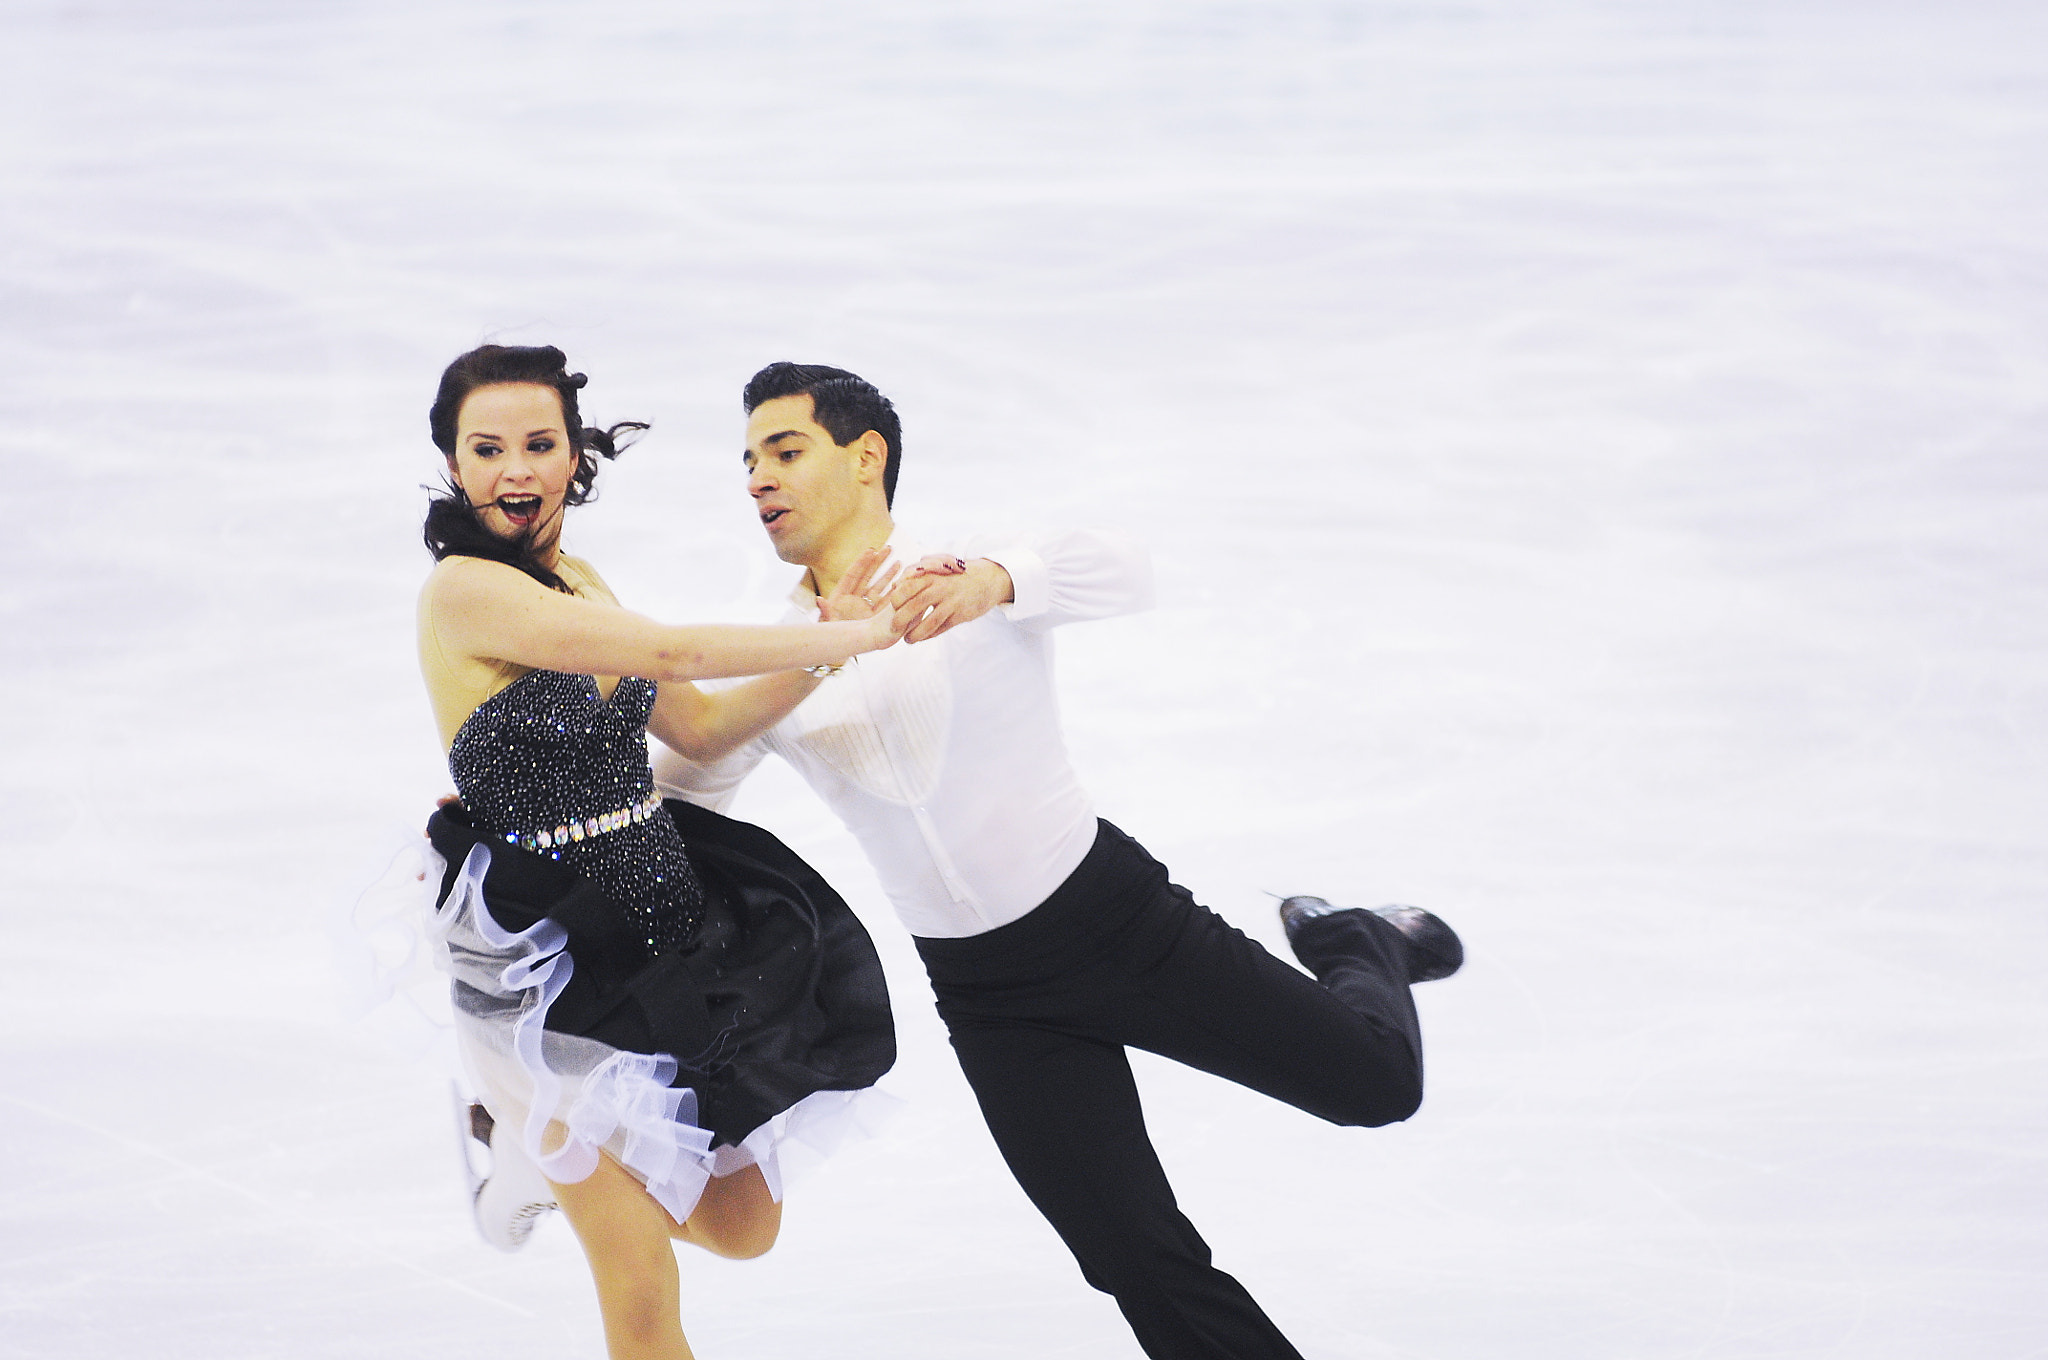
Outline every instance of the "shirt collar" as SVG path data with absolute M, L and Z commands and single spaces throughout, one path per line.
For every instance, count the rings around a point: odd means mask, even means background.
M 898 528 L 885 544 L 890 549 L 890 561 L 907 567 L 921 559 L 925 554 L 920 542 L 910 534 Z M 807 571 L 799 574 L 792 586 L 788 599 L 793 607 L 813 615 L 818 611 L 818 597 L 805 583 L 809 575 Z

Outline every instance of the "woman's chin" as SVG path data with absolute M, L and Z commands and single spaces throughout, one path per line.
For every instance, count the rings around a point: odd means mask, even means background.
M 540 519 L 538 515 L 514 517 L 493 506 L 479 517 L 482 524 L 494 537 L 510 542 L 533 538 L 533 529 Z
M 546 562 L 556 551 L 560 533 L 559 514 L 551 521 L 545 510 L 524 516 L 509 515 L 500 506 L 490 505 L 478 517 L 478 521 L 491 536 L 509 545 L 523 547 L 526 553 Z

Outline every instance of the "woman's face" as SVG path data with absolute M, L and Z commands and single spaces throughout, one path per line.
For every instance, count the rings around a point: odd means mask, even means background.
M 553 556 L 559 539 L 564 498 L 577 466 L 577 455 L 566 433 L 560 396 L 551 386 L 531 383 L 503 383 L 478 388 L 464 400 L 457 417 L 457 448 L 449 460 L 451 475 L 490 532 L 506 539 L 532 532 L 535 549 L 545 561 Z

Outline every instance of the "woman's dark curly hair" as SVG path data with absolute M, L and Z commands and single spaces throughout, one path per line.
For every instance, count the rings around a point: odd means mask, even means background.
M 560 397 L 564 428 L 577 455 L 577 465 L 564 499 L 565 508 L 594 500 L 599 457 L 614 459 L 632 442 L 619 437 L 648 429 L 645 422 L 622 422 L 603 428 L 582 426 L 577 394 L 588 382 L 584 374 L 567 372 L 565 355 L 554 346 L 507 346 L 487 344 L 461 355 L 445 369 L 429 416 L 432 441 L 451 461 L 456 455 L 459 412 L 470 394 L 483 387 L 511 383 L 531 383 L 553 388 Z M 424 542 L 437 561 L 455 555 L 480 557 L 514 566 L 551 588 L 569 592 L 566 582 L 539 562 L 533 540 L 538 524 L 514 538 L 501 538 L 485 528 L 459 485 L 451 477 L 445 492 L 430 500 L 423 531 Z

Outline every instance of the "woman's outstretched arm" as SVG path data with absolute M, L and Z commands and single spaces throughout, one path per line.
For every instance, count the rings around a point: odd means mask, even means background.
M 437 566 L 422 595 L 422 605 L 444 648 L 467 655 L 574 674 L 637 676 L 662 682 L 758 675 L 814 665 L 842 663 L 857 654 L 889 646 L 902 634 L 910 616 L 886 609 L 858 621 L 768 626 L 724 624 L 666 625 L 614 605 L 576 598 L 547 588 L 515 568 L 479 558 L 450 557 Z
M 648 729 L 666 745 L 696 763 L 719 761 L 781 720 L 815 689 L 818 679 L 798 670 L 764 676 L 706 694 L 692 684 L 669 684 L 661 687 Z M 865 552 L 850 567 L 831 596 L 820 601 L 821 616 L 828 620 L 858 620 L 870 617 L 881 607 L 899 573 L 895 568 L 880 572 L 889 555 L 883 548 Z

